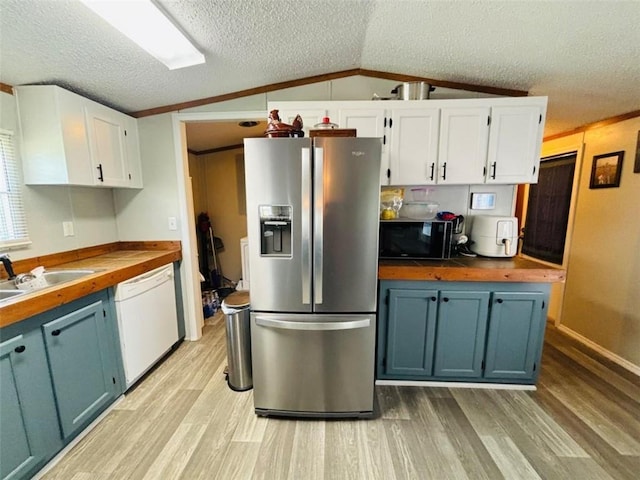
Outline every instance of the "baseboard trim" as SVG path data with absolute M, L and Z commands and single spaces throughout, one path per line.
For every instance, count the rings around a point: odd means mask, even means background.
M 486 389 L 517 390 L 535 391 L 538 388 L 534 385 L 512 384 L 490 383 L 456 382 L 430 381 L 391 380 L 376 380 L 374 385 L 401 386 L 439 387 L 452 388 L 463 388 Z
M 614 353 L 575 331 L 561 324 L 556 327 L 557 329 L 571 337 L 622 367 L 634 374 L 640 377 L 640 367 Z
M 103 412 L 80 433 L 40 470 L 32 478 L 32 480 L 39 480 L 65 457 L 72 448 L 74 447 L 96 427 L 117 405 L 121 403 L 125 395 L 121 395 Z

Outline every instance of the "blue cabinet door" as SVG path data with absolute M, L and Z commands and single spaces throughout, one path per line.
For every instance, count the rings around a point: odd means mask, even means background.
M 539 356 L 544 333 L 545 316 L 544 311 L 544 294 L 535 292 L 528 293 L 506 292 L 493 292 L 491 311 L 489 322 L 486 353 L 485 378 L 516 379 L 533 379 L 535 364 Z
M 482 376 L 482 368 L 490 292 L 486 291 L 444 291 L 440 291 L 440 301 L 436 337 L 434 368 L 434 376 L 441 377 L 478 378 Z
M 47 366 L 44 345 L 39 331 L 35 331 L 16 336 L 0 344 L 0 476 L 3 480 L 27 478 L 43 465 L 62 445 L 55 407 L 55 403 Z
M 388 289 L 388 316 L 385 373 L 421 377 L 430 376 L 432 371 L 438 292 L 434 290 L 422 290 Z
M 44 337 L 64 440 L 71 437 L 91 422 L 117 395 L 117 375 L 114 367 L 113 348 L 104 302 L 100 300 L 41 326 Z

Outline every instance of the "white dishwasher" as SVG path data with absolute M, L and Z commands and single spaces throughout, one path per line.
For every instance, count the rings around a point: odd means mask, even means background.
M 133 384 L 163 356 L 178 340 L 177 315 L 173 266 L 169 264 L 128 280 L 117 285 L 115 291 L 115 299 L 124 369 L 127 389 Z

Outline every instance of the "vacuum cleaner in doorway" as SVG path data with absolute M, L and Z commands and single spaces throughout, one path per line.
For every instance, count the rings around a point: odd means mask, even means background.
M 224 244 L 221 238 L 214 235 L 212 225 L 209 216 L 205 211 L 198 215 L 199 263 L 200 271 L 205 278 L 202 286 L 203 290 L 215 290 L 219 298 L 223 299 L 235 290 L 235 286 L 224 286 L 229 284 L 233 285 L 233 282 L 225 278 L 222 271 L 222 267 L 219 261 L 218 252 L 224 251 Z

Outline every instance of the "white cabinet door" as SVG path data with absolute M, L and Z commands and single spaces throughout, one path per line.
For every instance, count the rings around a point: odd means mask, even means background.
M 17 87 L 17 102 L 22 144 L 22 159 L 25 183 L 29 185 L 70 185 L 142 188 L 138 135 L 136 119 L 56 86 L 38 86 Z
M 536 182 L 540 157 L 540 149 L 542 137 L 542 109 L 538 106 L 492 106 L 488 151 L 486 183 L 516 184 Z
M 407 109 L 395 108 L 391 111 L 390 130 L 390 155 L 391 185 L 413 185 L 432 184 L 436 183 L 438 152 L 439 126 L 440 109 L 436 108 L 420 109 Z
M 438 178 L 436 183 L 443 184 L 475 184 L 484 183 L 487 153 L 490 107 L 451 108 L 442 108 L 440 129 Z
M 385 129 L 387 121 L 385 109 L 379 108 L 339 108 L 338 113 L 338 122 L 339 128 L 343 128 L 356 129 L 356 135 L 359 137 L 371 137 L 383 139 L 382 152 L 382 158 L 380 174 L 380 181 L 381 185 L 389 185 L 389 149 L 387 139 L 385 135 Z
M 84 98 L 56 86 L 42 86 L 22 86 L 15 89 L 17 102 L 21 139 L 21 151 L 25 185 L 73 185 L 94 186 L 93 172 L 89 159 L 89 150 L 84 112 Z
M 91 158 L 97 185 L 109 186 L 129 186 L 128 171 L 126 162 L 125 125 L 123 118 L 107 107 L 91 102 L 86 105 L 85 109 L 88 135 Z
M 128 187 L 133 188 L 142 188 L 143 186 L 141 161 L 139 145 L 139 140 L 137 123 L 137 119 L 132 117 L 126 116 L 125 133 L 126 157 L 128 173 Z

